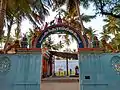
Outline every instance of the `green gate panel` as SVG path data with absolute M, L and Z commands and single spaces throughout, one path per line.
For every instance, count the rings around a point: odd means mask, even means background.
M 9 55 L 9 54 L 4 55 L 6 54 L 1 54 L 0 57 L 0 90 L 40 90 L 41 72 L 41 68 L 40 70 L 41 64 L 41 53 L 39 52 L 34 53 L 30 52 L 32 53 L 17 54 L 13 54 Z
M 120 90 L 120 84 L 119 86 L 120 82 L 120 53 L 108 53 L 92 52 L 86 51 L 82 52 L 82 50 L 79 55 L 79 60 L 80 58 L 79 62 L 80 70 L 80 90 Z

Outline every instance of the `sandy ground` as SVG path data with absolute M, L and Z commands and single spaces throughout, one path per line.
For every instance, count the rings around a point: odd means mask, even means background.
M 79 81 L 73 80 L 75 81 L 71 80 L 72 81 L 68 80 L 61 80 L 63 81 L 59 80 L 53 80 L 55 81 L 52 80 L 51 82 L 51 78 L 50 80 L 41 81 L 41 90 L 79 90 Z M 53 78 L 52 77 L 52 79 L 53 79 Z
M 76 82 L 70 82 L 72 83 L 68 82 L 70 83 L 66 83 L 62 82 L 64 83 L 60 82 L 61 83 L 57 82 L 50 82 L 46 83 L 48 82 L 44 82 L 42 83 L 41 81 L 41 90 L 79 90 L 79 81 L 78 83 Z

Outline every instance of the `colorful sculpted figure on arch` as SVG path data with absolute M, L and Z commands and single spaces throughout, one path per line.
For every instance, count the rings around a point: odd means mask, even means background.
M 99 41 L 96 35 L 95 37 L 94 35 L 93 40 L 93 48 L 99 48 Z
M 82 32 L 75 27 L 74 26 L 73 24 L 72 24 L 64 18 L 62 20 L 61 18 L 60 16 L 57 20 L 53 20 L 49 23 L 46 22 L 43 28 L 43 30 L 41 29 L 38 30 L 39 35 L 35 36 L 34 34 L 33 38 L 34 37 L 32 43 L 35 43 L 31 45 L 38 48 L 41 48 L 41 44 L 44 39 L 49 35 L 54 32 L 56 32 L 60 30 L 61 32 L 61 29 L 65 29 L 62 31 L 66 31 L 70 32 L 70 36 L 72 34 L 76 39 L 78 41 L 79 47 L 77 48 L 100 48 L 100 41 L 99 41 L 97 36 L 94 36 L 94 35 L 90 37 L 90 36 L 87 35 L 88 33 L 81 34 L 84 32 Z M 83 45 L 83 42 L 82 37 L 85 39 L 86 47 Z M 109 49 L 114 50 L 111 48 L 106 43 L 105 45 L 108 46 Z M 35 37 L 36 39 L 35 41 L 34 39 Z M 103 46 L 104 47 L 104 43 L 103 44 L 102 42 Z M 102 48 L 104 49 L 106 48 L 104 48 Z
M 28 40 L 25 34 L 24 35 L 21 40 L 21 48 L 27 48 L 28 44 Z
M 48 25 L 48 23 L 45 24 L 44 30 L 42 30 L 42 31 L 38 38 L 36 39 L 38 39 L 36 43 L 36 47 L 39 48 L 41 48 L 42 41 L 49 35 L 56 32 L 67 32 L 71 35 L 77 40 L 79 47 L 79 48 L 83 48 L 87 46 L 83 44 L 86 43 L 85 40 L 82 39 L 84 39 L 80 31 L 67 23 L 62 19 L 61 19 L 60 15 L 59 18 L 56 20 L 51 21 Z
M 20 47 L 20 41 L 19 40 L 15 40 L 13 44 L 12 43 L 8 43 L 7 46 L 7 48 L 6 48 L 4 53 L 9 53 L 7 52 L 13 49 L 13 51 L 15 51 L 16 52 L 18 47 L 19 49 Z
M 111 50 L 113 52 L 117 52 L 117 50 L 116 50 L 109 44 L 107 42 L 105 38 L 104 38 L 100 41 L 102 41 L 103 48 L 106 52 L 106 50 Z

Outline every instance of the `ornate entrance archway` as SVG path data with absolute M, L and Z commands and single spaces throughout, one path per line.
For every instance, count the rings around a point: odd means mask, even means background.
M 51 34 L 54 34 L 58 32 L 62 33 L 64 33 L 62 32 L 67 33 L 75 38 L 77 42 L 78 48 L 84 48 L 84 46 L 82 38 L 83 37 L 81 33 L 77 30 L 72 27 L 68 26 L 69 25 L 59 24 L 55 24 L 57 25 L 53 25 L 46 28 L 42 31 L 36 41 L 36 44 L 35 44 L 37 48 L 41 48 L 42 46 L 43 41 Z M 68 63 L 68 60 L 66 60 L 66 63 Z M 68 72 L 68 68 L 67 66 L 67 70 Z M 68 73 L 67 71 L 67 75 L 68 77 Z M 42 53 L 41 56 L 42 58 Z
M 78 31 L 69 26 L 61 24 L 57 24 L 57 25 L 50 26 L 48 27 L 44 30 L 42 32 L 38 38 L 36 44 L 37 49 L 35 48 L 30 49 L 26 48 L 25 50 L 21 49 L 15 54 L 1 54 L 0 57 L 0 86 L 1 90 L 42 90 L 40 89 L 41 83 L 41 77 L 40 79 L 41 73 L 41 63 L 42 57 L 41 49 L 41 45 L 45 38 L 49 35 L 56 32 L 67 32 L 75 37 L 78 43 L 79 53 L 80 78 L 79 77 L 80 83 L 80 90 L 119 90 L 120 88 L 120 84 L 119 86 L 120 80 L 120 53 L 106 53 L 102 50 L 104 49 L 96 48 L 84 48 L 83 42 L 81 38 L 82 36 Z
M 41 45 L 45 38 L 51 34 L 53 34 L 57 32 L 66 32 L 73 36 L 76 40 L 78 44 L 78 48 L 84 48 L 83 40 L 81 39 L 82 37 L 81 33 L 77 30 L 67 25 L 61 24 L 58 24 L 50 26 L 46 28 L 44 28 L 46 29 L 42 31 L 39 36 L 37 40 L 35 45 L 36 45 L 37 48 L 41 48 Z
M 67 25 L 61 24 L 55 24 L 57 25 L 53 25 L 46 28 L 42 31 L 36 41 L 36 44 L 35 44 L 37 48 L 41 48 L 42 44 L 42 43 L 50 34 L 54 34 L 58 32 L 63 33 L 67 33 L 76 39 L 78 46 L 78 48 L 84 48 L 84 45 L 82 39 L 81 40 L 82 36 L 81 33 L 77 30 Z M 51 68 L 53 67 L 50 67 L 50 72 L 52 69 Z M 67 74 L 68 72 L 68 67 L 67 69 Z M 50 63 L 53 61 L 48 62 Z M 66 62 L 68 61 L 67 59 Z M 52 66 L 51 64 L 50 66 Z

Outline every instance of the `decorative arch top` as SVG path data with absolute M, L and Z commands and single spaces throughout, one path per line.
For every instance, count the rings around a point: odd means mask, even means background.
M 61 24 L 56 24 L 58 25 L 53 25 L 46 28 L 42 31 L 38 38 L 36 42 L 36 46 L 37 48 L 41 48 L 42 43 L 47 36 L 51 34 L 53 34 L 57 32 L 67 32 L 75 38 L 78 44 L 78 48 L 84 48 L 83 42 L 81 38 L 82 38 L 82 37 L 81 33 L 77 30 L 67 25 Z

